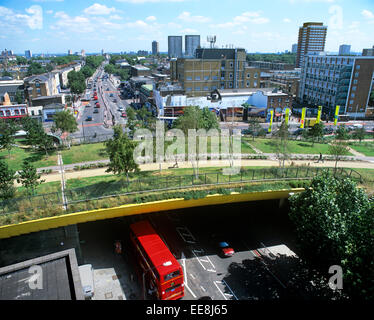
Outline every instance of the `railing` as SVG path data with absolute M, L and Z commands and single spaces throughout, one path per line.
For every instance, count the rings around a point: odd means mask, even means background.
M 256 182 L 284 181 L 291 180 L 310 180 L 325 171 L 329 172 L 338 177 L 348 177 L 356 181 L 363 182 L 362 176 L 356 171 L 352 169 L 340 168 L 336 170 L 333 168 L 299 167 L 284 168 L 272 167 L 274 168 L 254 169 L 242 169 L 240 173 L 236 175 L 225 175 L 220 171 L 209 173 L 204 173 L 197 175 L 161 176 L 140 178 L 115 182 L 101 182 L 85 187 L 65 190 L 65 199 L 63 199 L 60 192 L 51 193 L 19 198 L 15 198 L 0 202 L 0 215 L 32 211 L 36 209 L 44 209 L 59 206 L 69 208 L 68 206 L 74 204 L 109 198 L 164 191 L 178 190 L 196 187 L 202 187 L 251 183 Z

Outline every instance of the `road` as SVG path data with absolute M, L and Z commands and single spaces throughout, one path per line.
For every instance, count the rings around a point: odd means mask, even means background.
M 137 266 L 130 253 L 132 249 L 129 239 L 129 225 L 139 220 L 148 219 L 184 269 L 185 296 L 182 300 L 196 300 L 208 296 L 213 300 L 258 300 L 311 299 L 319 295 L 317 288 L 311 290 L 310 275 L 295 254 L 296 243 L 287 218 L 287 207 L 279 208 L 279 201 L 260 201 L 189 209 L 132 216 L 109 220 L 86 223 L 78 226 L 85 244 L 81 249 L 86 263 L 92 263 L 96 269 L 108 269 L 115 268 L 117 274 L 127 275 L 120 284 L 124 291 L 129 288 L 138 295 L 133 299 L 142 299 L 142 283 L 141 276 L 134 281 L 129 280 Z M 111 257 L 107 254 L 104 259 L 99 252 L 112 252 L 114 240 L 121 240 L 123 244 L 123 262 L 119 265 L 118 257 Z M 218 247 L 218 241 L 227 241 L 236 252 L 232 257 L 223 258 Z M 325 281 L 323 287 L 328 286 Z

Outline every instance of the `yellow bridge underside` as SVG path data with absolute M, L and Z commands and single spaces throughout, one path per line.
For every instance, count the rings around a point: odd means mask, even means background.
M 147 213 L 174 210 L 195 207 L 224 204 L 242 202 L 266 200 L 283 199 L 288 198 L 291 192 L 295 193 L 304 191 L 303 187 L 286 190 L 255 192 L 247 193 L 243 194 L 233 193 L 229 195 L 210 195 L 204 198 L 187 200 L 181 199 L 175 199 L 158 201 L 139 204 L 129 204 L 118 207 L 73 213 L 24 222 L 12 225 L 0 226 L 0 239 L 9 238 L 14 236 L 71 225 L 93 221 L 120 217 Z

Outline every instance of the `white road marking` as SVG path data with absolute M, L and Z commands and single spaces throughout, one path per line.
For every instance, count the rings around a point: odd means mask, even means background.
M 223 280 L 222 281 L 230 291 L 237 301 L 238 300 L 239 300 L 234 293 L 230 287 L 226 282 L 227 281 Z
M 202 264 L 200 260 L 195 253 L 193 249 L 192 252 L 195 256 L 199 263 L 200 263 L 204 270 L 206 270 L 205 266 Z
M 194 275 L 192 274 L 190 274 L 191 278 L 196 279 Z
M 194 293 L 189 287 L 188 285 L 188 281 L 186 269 L 185 256 L 183 252 L 182 251 L 181 257 L 184 273 L 184 285 L 188 290 L 194 298 L 198 298 L 197 297 Z
M 202 286 L 200 284 L 200 288 L 205 292 L 206 292 L 206 289 Z
M 226 296 L 231 296 L 229 297 L 233 296 L 231 294 L 227 294 L 223 293 L 219 287 L 218 287 L 217 283 L 222 284 L 222 282 L 220 281 L 215 281 L 212 283 L 214 283 L 218 290 L 224 298 L 226 300 L 228 300 Z

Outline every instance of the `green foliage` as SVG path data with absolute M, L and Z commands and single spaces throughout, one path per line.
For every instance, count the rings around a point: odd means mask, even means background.
M 72 133 L 78 130 L 78 125 L 74 116 L 70 111 L 64 111 L 66 110 L 59 112 L 58 112 L 54 115 L 55 127 L 63 133 L 63 132 L 67 132 Z
M 111 64 L 106 65 L 104 69 L 106 73 L 112 74 L 120 76 L 122 81 L 125 81 L 129 79 L 130 77 L 128 70 L 122 69 L 120 68 L 122 67 L 109 63 Z
M 17 90 L 16 93 L 15 97 L 16 101 L 18 104 L 22 104 L 24 101 L 24 95 L 23 91 L 19 90 Z
M 19 130 L 19 128 L 14 122 L 1 119 L 0 120 L 0 150 L 3 149 L 7 149 L 9 154 L 15 142 L 15 136 L 14 138 L 15 133 Z
M 286 54 L 248 54 L 247 57 L 247 61 L 257 61 L 276 62 L 280 62 L 290 64 L 295 64 L 296 62 L 296 54 L 288 53 Z
M 104 57 L 102 56 L 87 56 L 86 59 L 86 66 L 88 66 L 93 69 L 97 69 L 101 64 L 104 60 Z
M 355 183 L 349 179 L 338 180 L 329 174 L 325 173 L 313 179 L 309 189 L 302 193 L 290 197 L 290 218 L 294 224 L 301 248 L 305 256 L 328 265 L 341 265 L 343 269 L 344 281 L 344 290 L 349 292 L 352 296 L 370 300 L 374 299 L 374 264 L 372 259 L 374 250 L 374 211 L 364 190 L 357 187 Z
M 313 146 L 316 140 L 319 141 L 323 138 L 324 132 L 324 124 L 320 122 L 321 123 L 316 123 L 314 126 L 307 130 L 307 133 L 308 137 L 311 137 Z
M 125 173 L 128 179 L 128 173 L 132 171 L 139 171 L 138 164 L 134 160 L 133 156 L 136 145 L 136 143 L 129 139 L 129 137 L 123 131 L 122 127 L 119 125 L 113 127 L 114 131 L 113 139 L 108 140 L 105 144 L 108 155 L 110 160 L 109 167 L 105 172 L 112 172 L 119 175 Z
M 27 64 L 27 60 L 28 61 L 25 57 L 19 56 L 16 57 L 17 65 L 23 65 Z
M 210 111 L 208 107 L 204 107 L 202 110 L 202 114 L 201 115 L 203 124 L 203 128 L 207 130 L 207 131 L 211 129 L 219 129 L 219 125 L 216 114 L 211 111 Z
M 28 70 L 26 75 L 28 76 L 42 74 L 47 72 L 47 69 L 41 65 L 42 64 L 36 62 L 32 62 L 29 66 Z
M 14 183 L 15 175 L 15 171 L 11 170 L 8 166 L 6 162 L 0 159 L 0 199 L 4 200 L 9 199 L 14 197 L 15 192 Z
M 346 155 L 350 152 L 349 151 L 347 143 L 341 140 L 339 140 L 335 139 L 329 146 L 329 154 L 330 154 L 334 157 L 335 161 L 335 168 L 337 168 L 337 164 L 339 160 L 340 161 L 342 156 Z
M 249 124 L 249 125 L 248 129 L 254 141 L 255 137 L 256 136 L 260 135 L 262 128 L 258 119 L 256 118 L 251 117 L 248 122 Z
M 127 114 L 127 118 L 126 129 L 127 127 L 130 133 L 130 137 L 133 137 L 135 132 L 136 127 L 137 127 L 140 125 L 138 120 L 137 119 L 137 114 L 135 110 L 135 109 L 130 106 L 126 109 Z
M 365 137 L 365 130 L 362 126 L 361 128 L 356 128 L 353 133 L 353 135 L 352 133 L 354 139 L 358 139 L 360 142 L 361 144 L 361 142 Z
M 22 169 L 18 172 L 17 181 L 17 182 L 22 184 L 27 190 L 29 194 L 34 194 L 35 188 L 40 184 L 46 181 L 44 180 L 39 180 L 42 174 L 38 174 L 36 169 L 32 164 L 25 160 L 23 163 Z
M 12 77 L 12 74 L 6 70 L 5 69 L 2 73 L 2 76 L 5 77 Z
M 284 168 L 285 164 L 285 160 L 290 159 L 290 150 L 291 150 L 290 146 L 288 142 L 289 134 L 289 127 L 284 120 L 278 130 L 274 133 L 275 139 L 272 139 L 271 143 L 275 149 L 275 153 L 280 165 Z
M 338 140 L 347 140 L 349 139 L 349 135 L 348 130 L 344 125 L 340 125 L 337 129 L 335 138 Z
M 80 56 L 74 55 L 66 55 L 68 56 L 54 57 L 51 60 L 54 64 L 59 65 L 68 64 L 74 61 L 75 60 L 80 60 L 81 58 Z

